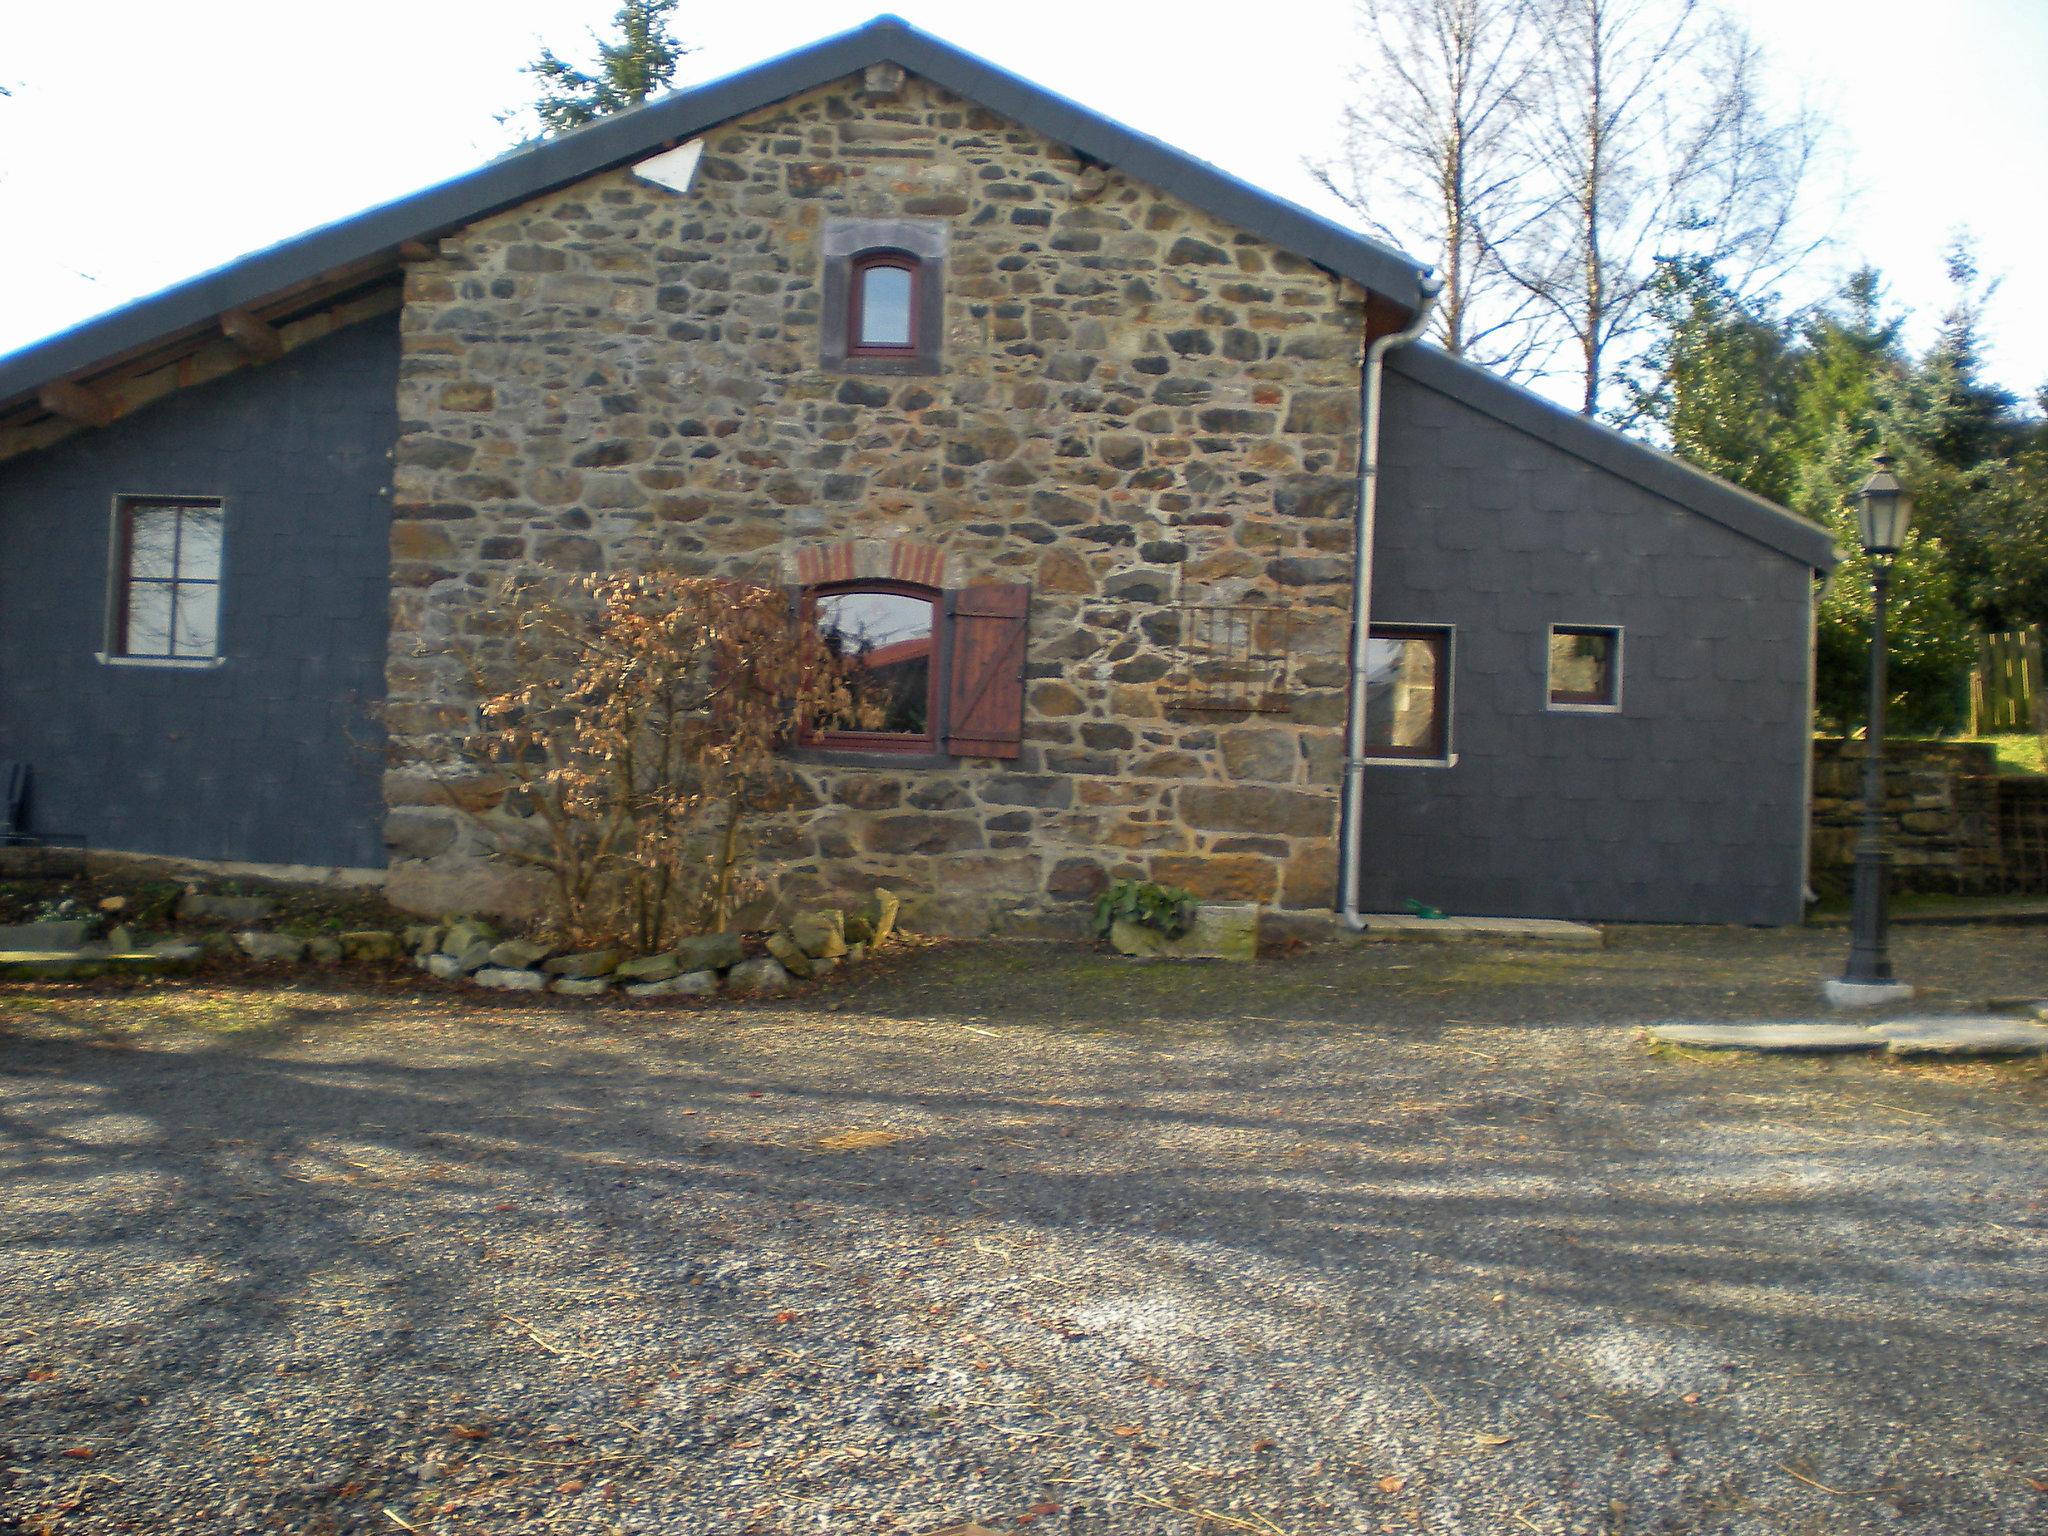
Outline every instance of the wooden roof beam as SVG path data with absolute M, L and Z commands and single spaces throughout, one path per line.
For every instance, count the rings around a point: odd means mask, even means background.
M 265 362 L 275 361 L 284 355 L 285 347 L 282 336 L 278 329 L 246 309 L 233 309 L 223 313 L 220 318 L 221 329 L 240 351 L 254 361 Z
M 43 386 L 38 395 L 42 408 L 53 415 L 83 426 L 106 427 L 119 415 L 115 402 L 104 394 L 74 382 L 59 380 Z

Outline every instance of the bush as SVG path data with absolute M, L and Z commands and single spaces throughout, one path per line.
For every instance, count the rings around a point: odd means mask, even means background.
M 581 577 L 560 585 L 521 580 L 500 597 L 510 632 L 491 655 L 463 655 L 478 702 L 473 731 L 444 742 L 436 764 L 452 782 L 493 774 L 509 787 L 501 806 L 479 809 L 451 794 L 503 857 L 547 872 L 550 929 L 567 943 L 620 945 L 645 952 L 665 947 L 687 931 L 723 931 L 752 884 L 743 873 L 748 816 L 768 806 L 785 774 L 777 750 L 818 722 L 848 718 L 853 709 L 841 665 L 780 589 L 655 568 L 637 573 Z

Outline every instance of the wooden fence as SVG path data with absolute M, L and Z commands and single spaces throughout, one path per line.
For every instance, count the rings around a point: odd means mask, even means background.
M 2039 628 L 1979 636 L 1978 657 L 1971 676 L 1970 735 L 2001 732 L 2038 731 L 2048 734 L 2048 690 L 2042 675 L 2042 638 Z

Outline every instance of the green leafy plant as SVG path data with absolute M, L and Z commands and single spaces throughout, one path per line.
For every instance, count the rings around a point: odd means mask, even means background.
M 1193 926 L 1198 905 L 1195 897 L 1184 888 L 1126 878 L 1115 881 L 1097 900 L 1093 917 L 1097 937 L 1107 938 L 1116 921 L 1127 920 L 1154 931 L 1167 939 L 1179 938 Z

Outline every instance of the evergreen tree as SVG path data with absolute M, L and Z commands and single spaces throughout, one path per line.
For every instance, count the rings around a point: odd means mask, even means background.
M 681 58 L 691 51 L 677 40 L 670 29 L 679 0 L 624 0 L 614 18 L 615 38 L 608 40 L 593 34 L 599 57 L 594 70 L 585 71 L 565 61 L 550 48 L 543 47 L 539 57 L 523 71 L 538 80 L 541 89 L 532 107 L 547 134 L 566 132 L 637 105 L 670 85 Z

